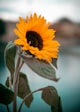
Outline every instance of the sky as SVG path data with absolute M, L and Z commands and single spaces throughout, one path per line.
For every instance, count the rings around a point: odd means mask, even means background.
M 80 16 L 79 11 L 80 13 L 80 8 L 79 3 L 80 5 L 80 0 L 0 0 L 0 17 L 1 17 L 5 18 L 3 19 L 14 20 L 18 19 L 18 16 L 26 17 L 28 15 L 35 12 L 40 15 L 40 14 L 46 18 L 48 20 L 46 21 L 54 22 L 59 19 L 63 17 L 66 17 L 74 21 L 80 21 Z

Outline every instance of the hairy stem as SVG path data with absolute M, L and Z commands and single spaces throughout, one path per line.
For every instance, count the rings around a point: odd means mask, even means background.
M 14 87 L 13 86 L 14 90 L 14 94 L 13 105 L 13 112 L 17 112 L 17 103 L 16 99 L 18 90 L 19 76 L 19 73 L 22 66 L 24 62 L 20 63 L 21 62 L 21 58 L 19 56 L 18 58 L 16 68 L 14 75 L 13 85 Z
M 11 75 L 9 77 L 9 86 L 12 91 L 12 86 Z
M 14 75 L 13 83 L 14 93 L 13 106 L 13 112 L 17 112 L 17 108 L 16 99 L 16 94 L 17 96 L 16 89 L 17 89 L 16 86 L 16 82 L 18 74 L 17 71 L 18 68 L 20 63 L 20 57 L 18 57 L 16 68 Z

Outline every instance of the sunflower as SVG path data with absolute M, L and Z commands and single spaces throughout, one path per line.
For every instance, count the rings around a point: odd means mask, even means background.
M 55 30 L 51 29 L 49 29 L 50 23 L 45 21 L 47 20 L 46 19 L 40 15 L 41 16 L 37 16 L 37 14 L 35 13 L 29 17 L 27 15 L 26 19 L 21 18 L 21 17 L 19 18 L 20 22 L 16 24 L 16 27 L 18 28 L 14 29 L 15 34 L 18 36 L 14 41 L 14 43 L 20 46 L 21 46 L 22 50 L 28 52 L 30 52 L 28 53 L 37 57 L 37 58 L 41 60 L 45 60 L 49 62 L 51 62 L 52 58 L 57 58 L 58 56 L 58 51 L 60 43 L 59 45 L 58 41 L 54 40 L 55 34 Z

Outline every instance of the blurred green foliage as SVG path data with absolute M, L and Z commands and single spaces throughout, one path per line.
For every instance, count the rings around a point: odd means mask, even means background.
M 0 40 L 0 68 L 2 68 L 4 65 L 4 51 L 7 43 Z M 0 70 L 1 70 L 2 69 L 0 69 Z
M 2 35 L 6 33 L 6 24 L 1 18 L 0 21 L 0 39 Z

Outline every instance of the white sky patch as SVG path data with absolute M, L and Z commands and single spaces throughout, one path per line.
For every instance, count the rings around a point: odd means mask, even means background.
M 14 18 L 11 17 L 13 16 L 9 16 L 11 13 L 7 11 L 7 9 L 11 10 L 14 16 L 15 13 L 15 20 L 16 18 L 17 20 L 17 16 L 16 15 L 22 16 L 24 17 L 31 13 L 37 12 L 37 13 L 42 15 L 48 20 L 46 21 L 54 22 L 58 19 L 63 18 L 61 17 L 66 17 L 71 19 L 75 21 L 79 21 L 80 19 L 79 9 L 80 9 L 78 4 L 79 2 L 79 0 L 69 0 L 71 1 L 63 0 L 65 1 L 61 0 L 60 1 L 58 0 L 43 0 L 45 1 L 40 0 L 36 1 L 38 0 L 13 0 L 15 1 L 9 0 L 0 0 L 0 8 L 1 10 L 4 9 L 6 10 L 3 10 L 3 14 L 4 13 L 6 12 L 10 14 L 8 14 L 9 19 L 14 19 Z M 0 15 L 1 17 L 1 13 Z
M 36 13 L 41 14 L 45 16 L 46 19 L 47 17 L 47 20 L 53 22 L 57 19 L 61 18 L 62 17 L 68 17 L 72 19 L 73 19 L 74 15 L 74 6 L 70 4 L 63 4 L 65 5 L 59 4 L 61 5 L 57 4 L 53 5 L 54 4 L 50 5 L 46 4 L 48 5 L 43 5 L 43 3 L 41 7 L 38 3 L 36 8 L 36 4 L 34 4 L 33 7 L 33 12 L 38 12 Z

